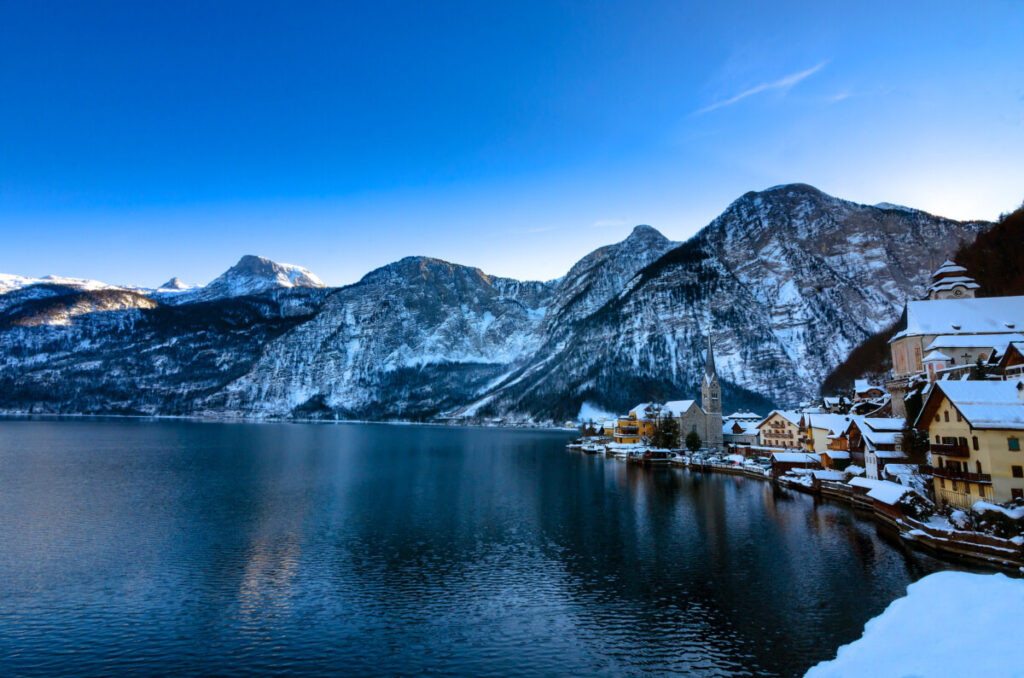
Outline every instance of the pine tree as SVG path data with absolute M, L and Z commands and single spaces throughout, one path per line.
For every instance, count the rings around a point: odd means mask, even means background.
M 695 452 L 701 448 L 703 442 L 699 434 L 693 429 L 686 437 L 685 442 L 687 447 L 691 452 Z
M 659 448 L 672 449 L 679 448 L 680 428 L 678 419 L 669 412 L 657 420 L 652 438 L 652 445 Z

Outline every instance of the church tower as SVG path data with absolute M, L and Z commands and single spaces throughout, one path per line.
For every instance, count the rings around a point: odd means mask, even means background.
M 723 423 L 720 385 L 717 376 L 710 331 L 708 332 L 708 344 L 705 363 L 705 371 L 701 386 L 702 406 L 706 416 L 705 439 L 704 443 L 707 448 L 718 449 L 723 448 Z

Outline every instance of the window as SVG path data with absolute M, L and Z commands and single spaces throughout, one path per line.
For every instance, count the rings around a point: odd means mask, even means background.
M 940 436 L 938 435 L 936 435 L 936 444 L 940 444 Z
M 973 448 L 975 451 L 979 450 L 979 444 L 978 437 L 976 436 L 972 436 L 972 442 Z
M 944 479 L 940 478 L 939 480 L 940 486 L 941 489 L 945 489 L 945 483 Z
M 1020 443 L 1019 439 L 1015 437 L 1007 438 L 1008 442 L 1008 449 L 1011 451 L 1020 451 Z
M 949 422 L 950 421 L 949 417 L 949 413 L 948 411 L 944 411 L 944 418 L 945 422 Z
M 963 421 L 962 414 L 958 411 L 956 413 L 958 423 Z
M 1024 499 L 1024 490 L 1015 488 L 1011 490 L 1011 496 L 1013 500 L 1020 499 Z
M 935 422 L 940 422 L 940 416 L 937 412 L 934 418 Z
M 1011 466 L 1012 477 L 1017 478 L 1024 478 L 1024 467 L 1019 465 Z
M 957 442 L 958 445 L 965 448 L 967 447 L 967 439 L 964 437 L 960 437 Z
M 976 461 L 976 473 L 981 474 L 982 474 L 982 466 L 980 462 L 981 461 Z

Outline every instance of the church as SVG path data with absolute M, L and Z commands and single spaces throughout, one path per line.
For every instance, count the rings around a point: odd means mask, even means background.
M 614 433 L 615 443 L 643 443 L 653 435 L 656 419 L 667 414 L 680 420 L 681 445 L 690 431 L 696 431 L 701 439 L 703 448 L 721 449 L 723 445 L 723 422 L 720 384 L 717 375 L 713 350 L 709 336 L 701 389 L 701 403 L 691 400 L 670 401 L 666 403 L 642 403 L 630 409 L 627 415 L 617 420 Z

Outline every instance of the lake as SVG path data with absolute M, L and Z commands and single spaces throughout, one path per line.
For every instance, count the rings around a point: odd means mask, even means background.
M 564 449 L 571 434 L 562 432 L 358 424 L 247 424 L 117 419 L 0 420 L 0 666 L 4 675 L 230 675 L 293 674 L 526 676 L 667 674 L 708 675 L 797 675 L 861 635 L 864 623 L 905 592 L 907 583 L 949 565 L 906 547 L 851 510 L 744 477 L 644 468 Z

